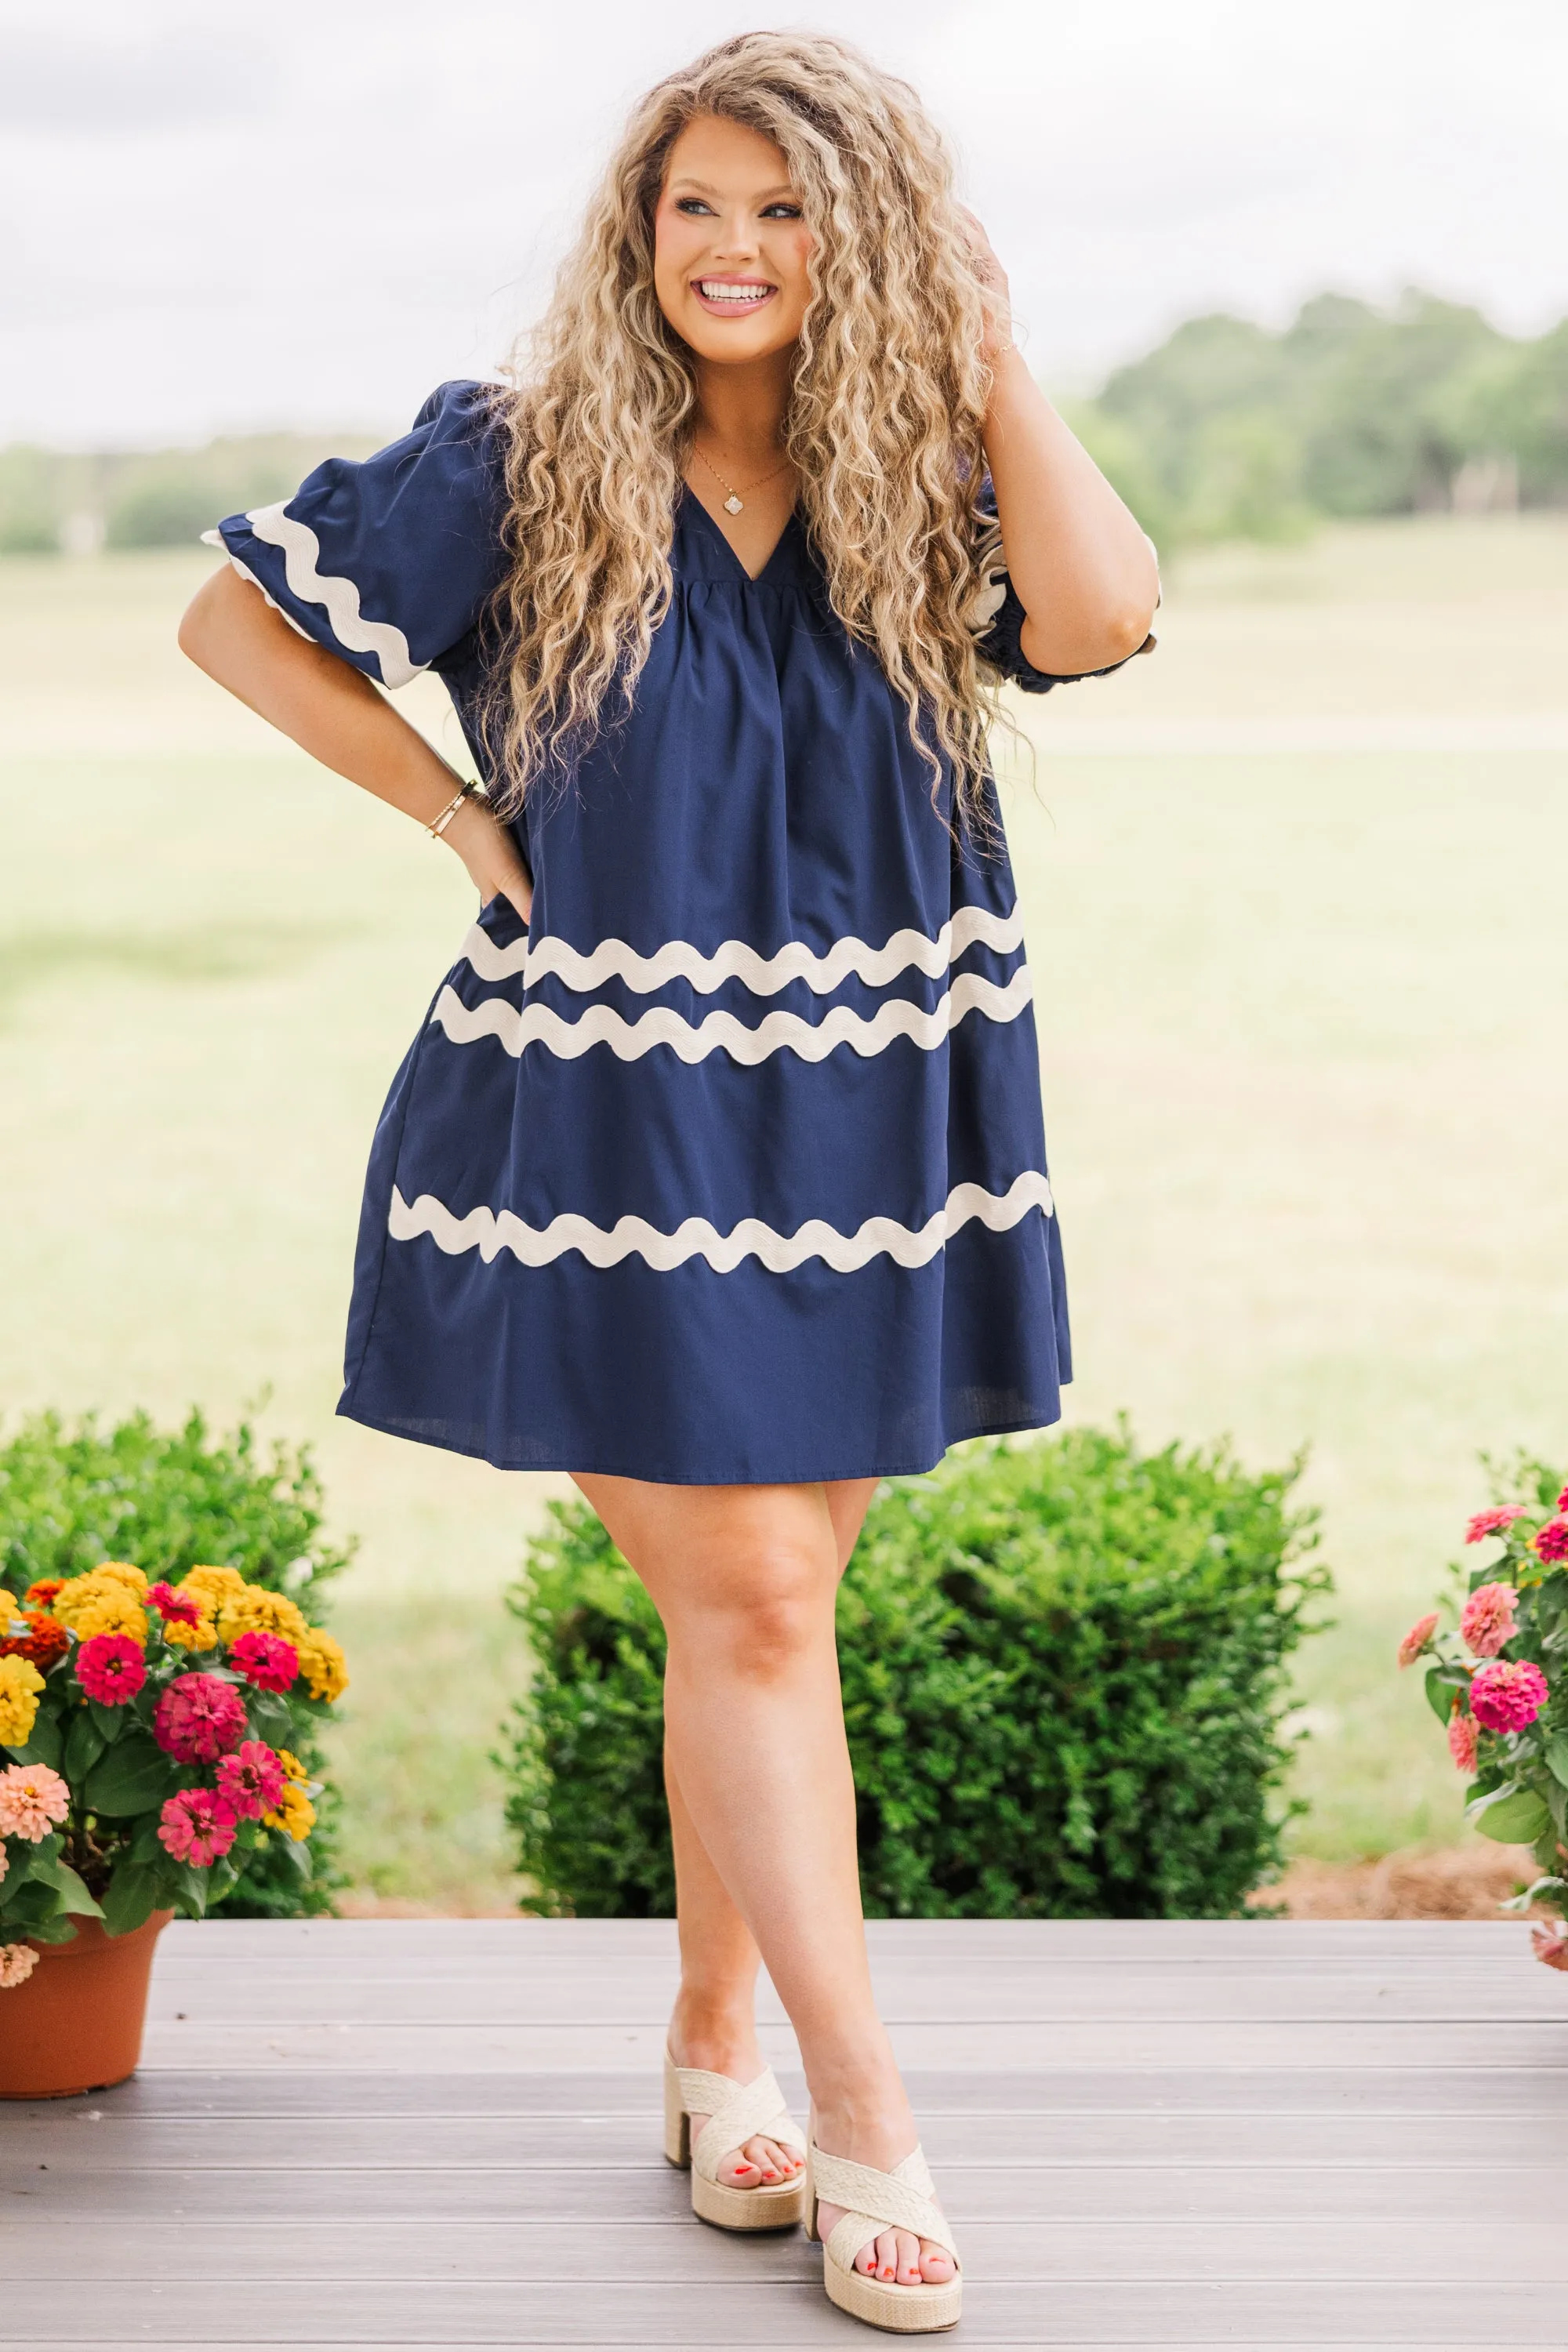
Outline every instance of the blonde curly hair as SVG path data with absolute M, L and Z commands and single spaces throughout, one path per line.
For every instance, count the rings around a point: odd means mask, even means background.
M 943 754 L 953 769 L 958 812 L 979 813 L 995 683 L 980 666 L 966 612 L 979 587 L 981 431 L 990 390 L 982 289 L 943 142 L 912 89 L 833 37 L 758 31 L 726 41 L 657 85 L 635 109 L 531 346 L 496 400 L 505 435 L 510 571 L 498 604 L 509 650 L 493 728 L 503 814 L 591 742 L 616 687 L 627 709 L 671 592 L 672 521 L 697 415 L 693 355 L 666 320 L 654 291 L 654 215 L 672 143 L 694 118 L 721 116 L 763 134 L 782 149 L 814 238 L 809 299 L 795 355 L 784 446 L 799 472 L 801 506 L 834 611 L 851 637 L 872 650 L 907 709 L 910 732 L 940 788 Z

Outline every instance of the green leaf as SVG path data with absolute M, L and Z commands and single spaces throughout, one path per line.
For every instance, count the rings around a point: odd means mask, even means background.
M 50 1917 L 26 1926 L 25 1931 L 27 1937 L 34 1942 L 51 1945 L 65 1943 L 74 1939 L 78 1931 L 68 1915 L 62 1911 Z
M 52 1886 L 62 1898 L 65 1909 L 75 1916 L 102 1916 L 101 1909 L 77 1872 L 57 1856 L 41 1867 L 35 1866 L 34 1876 Z
M 88 1712 L 101 1735 L 104 1746 L 110 1745 L 118 1738 L 127 1721 L 129 1711 L 127 1704 L 107 1705 L 95 1700 L 89 1700 Z
M 7 1889 L 6 1910 L 12 1920 L 23 1926 L 25 1932 L 31 1934 L 40 1926 L 65 1916 L 66 1906 L 64 1895 L 46 1876 L 35 1874 L 13 1892 Z
M 65 1741 L 63 1772 L 73 1790 L 80 1787 L 108 1745 L 92 1718 L 90 1708 L 82 1708 L 73 1712 Z
M 1548 1810 L 1542 1800 L 1531 1790 L 1506 1788 L 1468 1808 L 1468 1817 L 1482 1834 L 1500 1843 L 1532 1845 L 1551 1822 Z
M 178 1769 L 150 1738 L 129 1733 L 102 1755 L 89 1775 L 82 1790 L 82 1801 L 89 1811 L 115 1819 L 157 1809 L 180 1786 Z
M 27 1744 L 10 1748 L 6 1751 L 16 1762 L 42 1764 L 58 1770 L 61 1766 L 62 1737 L 58 1721 L 53 1714 L 45 1712 L 41 1705 Z
M 1558 1733 L 1545 1742 L 1544 1759 L 1550 1770 L 1559 1782 L 1568 1785 L 1568 1734 Z
M 128 1859 L 119 1864 L 106 1891 L 102 1911 L 106 1931 L 111 1937 L 126 1934 L 142 1926 L 157 1906 L 162 1885 L 157 1871 Z
M 276 1841 L 283 1860 L 289 1864 L 302 1880 L 308 1881 L 311 1876 L 312 1867 L 308 1843 L 295 1841 L 285 1835 Z
M 289 1706 L 279 1696 L 258 1691 L 251 1698 L 248 1713 L 256 1735 L 275 1747 L 293 1747 L 295 1740 L 295 1724 Z
M 207 1903 L 209 1908 L 220 1902 L 239 1883 L 240 1872 L 234 1866 L 231 1858 L 223 1857 L 205 1873 L 208 1880 Z
M 206 1870 L 200 1870 L 189 1864 L 179 1864 L 174 1874 L 189 1916 L 201 1919 L 205 1915 L 209 1895 L 209 1875 Z
M 1441 1724 L 1447 1727 L 1452 1713 L 1456 1685 L 1436 1666 L 1426 1672 L 1425 1689 L 1428 1703 Z

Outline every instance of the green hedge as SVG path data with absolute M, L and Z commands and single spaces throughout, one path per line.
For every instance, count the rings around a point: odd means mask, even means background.
M 1331 1586 L 1327 1570 L 1310 1562 L 1315 1516 L 1289 1503 L 1298 1468 L 1251 1475 L 1225 1448 L 1141 1454 L 1124 1431 L 1073 1431 L 1044 1444 L 968 1449 L 931 1475 L 880 1488 L 839 1595 L 838 1642 L 857 1788 L 864 1900 L 871 1916 L 1213 1917 L 1233 1916 L 1279 1864 L 1286 1658 L 1310 1627 L 1303 1611 Z M 640 1585 L 584 1505 L 559 1504 L 509 1601 L 528 1630 L 536 1668 L 514 1729 L 509 1812 L 537 1912 L 589 1916 L 668 1915 L 675 1893 L 660 1778 L 662 1628 Z
M 213 1438 L 201 1413 L 193 1412 L 180 1429 L 161 1431 L 144 1412 L 103 1428 L 91 1415 L 70 1426 L 52 1412 L 30 1418 L 0 1448 L 0 1581 L 17 1596 L 41 1577 L 74 1577 L 107 1559 L 123 1559 L 174 1583 L 197 1564 L 231 1565 L 253 1583 L 287 1591 L 316 1623 L 323 1622 L 323 1586 L 347 1564 L 353 1548 L 324 1540 L 322 1488 L 307 1449 L 279 1444 L 264 1454 L 247 1423 L 226 1440 Z M 272 1864 L 261 1858 L 247 1874 L 245 1891 L 225 1901 L 225 1916 L 285 1916 L 326 1912 L 342 1876 L 333 1864 L 335 1793 L 329 1780 L 317 1800 L 319 1821 L 311 1838 L 313 1878 L 303 1883 L 280 1851 Z M 300 1751 L 314 1780 L 325 1779 L 321 1751 L 312 1743 Z

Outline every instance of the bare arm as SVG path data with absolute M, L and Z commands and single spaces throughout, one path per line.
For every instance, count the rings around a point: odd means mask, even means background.
M 226 565 L 201 587 L 180 622 L 179 645 L 198 667 L 322 763 L 420 823 L 430 824 L 446 807 L 463 781 L 360 671 L 298 634 L 251 583 Z M 472 800 L 459 809 L 441 836 L 461 859 L 484 900 L 503 894 L 526 920 L 532 893 L 513 834 Z
M 1012 341 L 1007 280 L 973 216 L 975 257 L 992 301 L 985 355 L 994 373 L 984 436 L 1011 581 L 1026 614 L 1019 641 L 1028 661 L 1046 674 L 1070 677 L 1107 667 L 1135 653 L 1146 636 L 1160 596 L 1155 556 L 1138 523 L 1039 389 Z

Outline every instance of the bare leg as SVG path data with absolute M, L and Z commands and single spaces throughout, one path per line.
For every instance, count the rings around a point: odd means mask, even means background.
M 697 1833 L 667 1758 L 666 1780 L 676 1865 L 681 1981 L 669 2029 L 669 2051 L 678 2065 L 701 2068 L 747 2084 L 763 2070 L 763 2061 L 755 2032 L 753 1992 L 761 1958 L 755 1941 L 721 1883 Z M 795 2149 L 758 2135 L 727 2156 L 716 2177 L 725 2187 L 752 2188 L 797 2175 L 803 2162 Z M 692 2113 L 689 2130 L 694 2143 L 707 2126 L 708 2117 Z
M 754 1990 L 761 1958 L 757 1946 L 701 1843 L 667 1755 L 665 1768 L 677 1882 L 681 1982 L 670 2024 L 669 2047 L 677 2064 L 710 2070 L 744 2083 L 755 2078 L 763 2063 L 754 2024 Z M 731 2153 L 717 2177 L 725 2186 L 753 2187 L 798 2173 L 802 2159 L 787 2146 L 759 2136 Z M 876 1481 L 837 1482 L 826 1490 L 841 1577 L 854 1549 Z M 695 2114 L 689 2119 L 694 2142 L 709 2120 Z
M 664 1487 L 626 1479 L 584 1476 L 577 1481 L 658 1606 L 668 1637 L 666 1701 L 668 1764 L 700 1844 L 759 1947 L 799 2038 L 824 2150 L 889 2170 L 912 2150 L 918 2137 L 871 1989 L 859 1898 L 853 1786 L 842 1715 L 834 1628 L 843 1502 L 822 1486 Z M 905 2232 L 887 2231 L 861 2254 L 858 2268 L 899 2280 L 940 2282 L 952 2275 L 950 2256 Z

